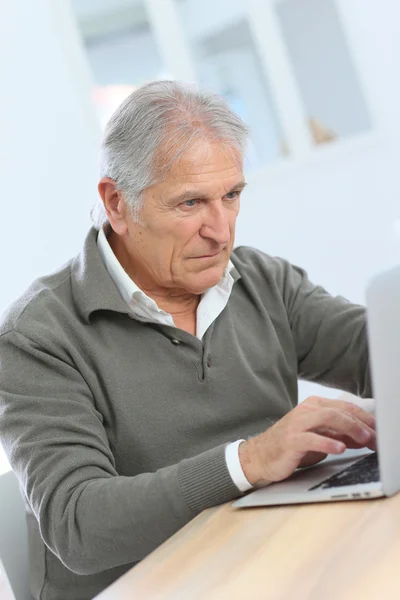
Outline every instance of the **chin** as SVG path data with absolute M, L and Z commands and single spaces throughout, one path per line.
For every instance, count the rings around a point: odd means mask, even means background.
M 225 268 L 220 268 L 209 269 L 194 276 L 193 277 L 189 284 L 191 292 L 198 295 L 202 294 L 219 283 L 223 276 Z

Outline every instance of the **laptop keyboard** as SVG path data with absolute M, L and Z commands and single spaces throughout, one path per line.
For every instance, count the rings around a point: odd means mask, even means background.
M 380 481 L 380 478 L 377 452 L 368 455 L 360 459 L 348 467 L 310 488 L 309 491 L 317 489 L 331 488 L 336 487 Z

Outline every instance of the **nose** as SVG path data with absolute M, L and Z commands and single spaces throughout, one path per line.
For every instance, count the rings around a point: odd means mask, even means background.
M 227 211 L 221 203 L 215 206 L 209 207 L 202 227 L 200 231 L 200 235 L 205 238 L 208 238 L 221 245 L 224 245 L 228 243 L 230 239 L 230 226 Z

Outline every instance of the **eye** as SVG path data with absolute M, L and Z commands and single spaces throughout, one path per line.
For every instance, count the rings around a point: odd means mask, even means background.
M 197 202 L 197 200 L 195 199 L 191 199 L 184 202 L 183 205 L 190 208 L 195 206 Z
M 240 192 L 238 191 L 234 191 L 227 194 L 226 193 L 226 198 L 231 199 L 236 199 L 240 194 Z

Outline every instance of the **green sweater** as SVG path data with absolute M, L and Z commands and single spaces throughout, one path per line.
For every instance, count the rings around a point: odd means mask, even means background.
M 37 280 L 6 314 L 0 326 L 0 431 L 2 443 L 26 495 L 32 567 L 31 578 L 35 599 L 89 600 L 203 510 L 241 495 L 229 475 L 225 460 L 225 444 L 260 433 L 297 404 L 297 377 L 328 384 L 367 397 L 371 395 L 366 334 L 366 310 L 311 284 L 303 270 L 250 248 L 238 248 L 231 255 L 236 280 L 228 304 L 201 341 L 183 330 L 136 321 L 132 316 L 103 265 L 96 244 L 96 230 L 90 230 L 81 254 L 53 275 Z

